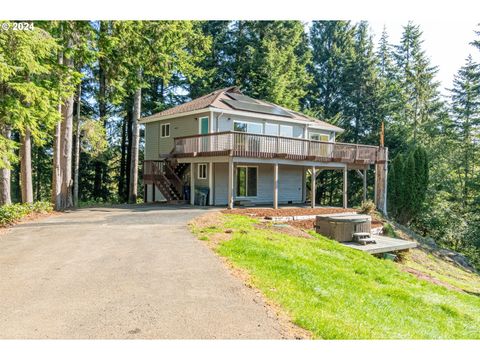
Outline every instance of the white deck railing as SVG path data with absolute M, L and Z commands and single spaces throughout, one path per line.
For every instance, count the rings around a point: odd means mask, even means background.
M 365 145 L 327 142 L 294 138 L 237 132 L 220 132 L 175 138 L 172 154 L 179 157 L 227 155 L 242 157 L 265 158 L 284 158 L 298 160 L 305 160 L 305 159 L 328 162 L 339 162 L 369 164 L 385 162 L 385 148 L 375 146 Z

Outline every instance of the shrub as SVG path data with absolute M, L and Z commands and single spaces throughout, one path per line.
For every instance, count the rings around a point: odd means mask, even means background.
M 388 223 L 385 223 L 383 226 L 383 235 L 386 236 L 394 238 L 398 238 L 398 236 L 394 229 L 392 225 Z
M 14 223 L 20 220 L 24 217 L 30 214 L 35 213 L 47 213 L 53 210 L 52 204 L 48 202 L 43 201 L 39 201 L 32 204 L 15 204 L 5 205 L 0 207 L 0 228 Z
M 359 212 L 362 214 L 366 214 L 371 215 L 373 214 L 376 208 L 376 206 L 374 202 L 370 200 L 366 200 L 368 201 L 362 201 Z

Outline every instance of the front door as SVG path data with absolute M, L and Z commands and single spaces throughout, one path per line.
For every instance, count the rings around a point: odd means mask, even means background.
M 200 119 L 200 134 L 208 134 L 209 132 L 209 118 L 207 117 L 203 117 L 201 118 Z
M 201 117 L 199 120 L 199 134 L 203 135 L 209 133 L 209 117 Z M 210 149 L 209 141 L 209 137 L 205 136 L 207 137 L 201 137 L 201 150 L 199 151 L 209 151 Z

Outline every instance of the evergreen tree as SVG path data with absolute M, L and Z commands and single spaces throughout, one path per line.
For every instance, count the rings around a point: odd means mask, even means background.
M 347 120 L 344 122 L 347 133 L 343 135 L 347 139 L 352 138 L 353 142 L 360 143 L 370 141 L 378 142 L 378 135 L 380 131 L 379 104 L 380 106 L 380 85 L 378 73 L 377 61 L 374 50 L 372 39 L 368 31 L 368 23 L 364 21 L 358 24 L 355 30 L 354 39 L 354 56 L 348 68 L 348 72 L 345 95 L 346 107 L 344 116 Z
M 348 91 L 347 82 L 348 84 L 349 71 L 354 55 L 354 27 L 347 21 L 313 21 L 310 31 L 310 42 L 312 49 L 312 63 L 309 69 L 314 79 L 309 86 L 309 93 L 306 100 L 306 107 L 317 114 L 320 119 L 332 120 L 341 116 L 344 111 L 344 96 Z
M 403 133 L 407 140 L 415 144 L 425 135 L 425 128 L 436 120 L 436 114 L 434 110 L 438 108 L 439 96 L 438 88 L 439 84 L 435 79 L 437 68 L 432 66 L 422 47 L 423 42 L 422 37 L 422 33 L 418 25 L 409 22 L 404 28 L 400 44 L 396 46 L 394 54 L 396 64 L 399 69 L 399 83 L 402 90 L 401 97 L 401 104 L 403 112 L 400 116 L 397 130 Z
M 114 22 L 114 31 L 119 41 L 116 48 L 119 53 L 119 64 L 116 71 L 125 74 L 123 88 L 126 94 L 133 96 L 133 106 L 131 116 L 131 154 L 129 166 L 129 202 L 135 203 L 138 193 L 138 177 L 140 134 L 140 128 L 137 120 L 141 117 L 142 89 L 148 86 L 146 79 L 151 76 L 161 78 L 164 83 L 168 83 L 174 74 L 179 73 L 190 81 L 196 76 L 202 75 L 202 71 L 197 65 L 203 58 L 211 43 L 191 21 L 153 21 L 149 22 L 135 21 Z
M 238 21 L 233 25 L 234 46 L 235 52 L 231 58 L 234 62 L 233 67 L 234 84 L 242 88 L 246 94 L 296 110 L 300 109 L 300 101 L 306 94 L 305 88 L 311 79 L 305 67 L 310 63 L 310 53 L 306 36 L 304 32 L 304 25 L 298 21 Z
M 462 202 L 465 207 L 471 202 L 471 190 L 473 186 L 475 161 L 478 165 L 477 157 L 479 145 L 474 139 L 478 134 L 480 127 L 480 72 L 478 64 L 473 62 L 471 55 L 469 55 L 464 66 L 462 66 L 454 78 L 453 87 L 451 90 L 451 110 L 453 122 L 458 136 L 456 145 L 461 159 L 458 170 L 462 173 Z
M 53 37 L 47 32 L 39 27 L 31 31 L 16 31 L 12 30 L 0 32 L 0 86 L 0 117 L 4 132 L 0 136 L 0 150 L 8 151 L 0 154 L 0 168 L 8 168 L 15 157 L 11 150 L 13 146 L 12 141 L 7 134 L 11 131 L 18 131 L 20 135 L 21 149 L 21 171 L 22 199 L 26 202 L 33 202 L 31 150 L 31 139 L 38 144 L 45 142 L 51 130 L 59 118 L 58 107 L 62 99 L 72 92 L 71 83 L 64 81 L 65 69 L 57 65 L 54 55 L 59 48 Z M 5 179 L 6 172 L 2 172 L 2 188 L 8 187 L 9 179 Z M 9 203 L 9 199 L 5 198 L 0 202 Z
M 387 134 L 385 140 L 385 144 L 389 149 L 389 153 L 393 159 L 398 151 L 406 151 L 405 141 L 405 137 L 400 131 L 395 131 L 402 127 L 396 126 L 399 116 L 402 112 L 401 103 L 402 90 L 399 80 L 399 70 L 394 60 L 393 55 L 392 46 L 389 42 L 388 34 L 386 28 L 384 28 L 379 41 L 377 53 L 377 62 L 379 82 L 378 96 L 379 100 L 377 109 L 379 122 L 384 122 L 385 133 Z
M 404 158 L 402 154 L 398 154 L 394 159 L 390 167 L 388 181 L 388 201 L 389 211 L 396 219 L 402 211 L 404 206 L 403 202 L 403 198 L 404 174 Z
M 196 98 L 218 89 L 233 85 L 234 80 L 233 65 L 233 56 L 236 50 L 234 44 L 234 33 L 231 29 L 232 25 L 232 21 L 204 21 L 197 23 L 200 28 L 204 36 L 211 39 L 211 44 L 210 51 L 206 52 L 204 59 L 198 63 L 198 66 L 204 70 L 204 76 L 198 77 L 189 84 L 189 91 L 191 99 Z
M 400 222 L 404 224 L 408 224 L 416 220 L 417 216 L 423 208 L 425 202 L 429 181 L 428 157 L 426 150 L 420 147 L 410 149 L 406 154 L 398 154 L 393 161 L 390 167 L 388 189 L 389 208 L 393 216 Z

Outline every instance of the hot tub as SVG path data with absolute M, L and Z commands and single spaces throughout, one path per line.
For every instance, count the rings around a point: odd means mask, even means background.
M 341 242 L 347 242 L 352 241 L 353 235 L 355 233 L 371 233 L 371 216 L 359 214 L 353 215 L 345 215 L 339 214 L 337 215 L 318 215 L 316 218 L 316 232 L 323 235 Z

